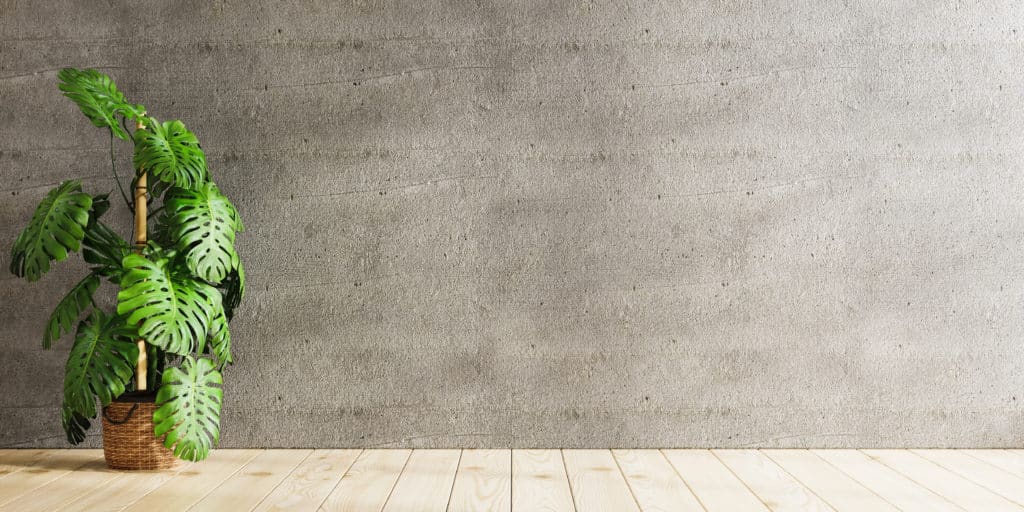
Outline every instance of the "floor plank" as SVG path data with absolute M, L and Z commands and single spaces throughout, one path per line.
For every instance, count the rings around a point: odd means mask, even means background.
M 956 450 L 911 450 L 916 454 L 1007 499 L 1019 506 L 1024 505 L 1024 479 Z
M 576 507 L 580 512 L 603 511 L 640 511 L 638 505 L 621 471 L 610 450 L 563 450 L 564 463 Z
M 562 456 L 560 450 L 512 450 L 512 511 L 569 512 L 575 510 Z
M 765 504 L 734 474 L 716 457 L 708 450 L 663 450 L 664 455 L 708 512 L 739 512 L 752 511 L 763 512 L 768 510 Z
M 448 510 L 453 512 L 476 511 L 503 511 L 507 512 L 511 510 L 511 450 L 464 450 L 453 486 Z
M 125 510 L 145 512 L 171 512 L 184 510 L 196 503 L 252 460 L 264 450 L 213 450 L 207 459 L 180 471 L 172 478 L 128 506 Z
M 848 449 L 831 449 L 829 450 L 813 450 L 814 453 L 859 483 L 901 510 L 909 512 L 951 512 L 962 511 L 961 508 L 888 467 L 872 459 L 858 450 Z
M 870 457 L 882 463 L 966 510 L 982 512 L 1012 511 L 1019 512 L 1024 509 L 962 477 L 943 468 L 915 454 L 905 450 L 862 450 Z
M 0 450 L 0 504 L 0 511 L 117 511 L 241 510 L 276 511 L 351 510 L 365 512 L 516 510 L 561 512 L 580 511 L 816 511 L 1024 511 L 1024 450 L 458 450 L 215 450 L 207 461 L 182 464 L 170 471 L 120 472 L 105 469 L 101 450 Z
M 292 450 L 290 449 L 265 450 L 195 504 L 190 510 L 198 512 L 208 511 L 213 512 L 228 510 L 251 510 L 269 494 L 306 458 L 313 452 L 309 449 Z
M 961 450 L 966 454 L 976 458 L 1006 471 L 1019 477 L 1024 478 L 1024 452 L 1009 450 Z
M 806 450 L 762 450 L 765 454 L 802 484 L 839 512 L 860 512 L 865 510 L 898 512 L 897 508 L 818 456 Z
M 57 478 L 21 496 L 16 504 L 12 504 L 11 510 L 15 509 L 19 512 L 50 512 L 70 504 L 78 507 L 77 500 L 84 495 L 94 493 L 112 481 L 127 475 L 124 473 L 108 469 L 102 455 L 98 456 L 84 465 Z M 81 508 L 77 510 L 86 510 Z
M 46 458 L 51 456 L 54 450 L 38 449 L 0 449 L 0 479 L 17 472 L 33 466 Z
M 696 498 L 660 451 L 656 450 L 611 450 L 640 508 L 645 512 L 666 512 L 670 511 L 689 512 L 699 512 L 704 510 Z
M 309 456 L 254 509 L 256 512 L 317 510 L 354 462 L 363 450 L 356 449 L 323 450 L 317 449 Z
M 119 511 L 151 492 L 171 479 L 180 472 L 191 469 L 194 463 L 180 462 L 177 467 L 170 470 L 152 471 L 141 471 L 128 473 L 122 478 L 114 479 L 102 487 L 97 488 L 60 508 L 54 512 L 78 512 L 82 511 L 97 512 L 110 512 Z
M 426 512 L 433 511 L 444 512 L 447 508 L 460 460 L 461 450 L 420 450 L 413 451 L 384 508 L 384 512 Z
M 89 464 L 95 464 L 102 459 L 102 450 L 65 449 L 53 451 L 46 457 L 38 461 L 31 467 L 8 475 L 0 481 L 0 505 L 5 505 L 34 490 L 72 471 Z
M 778 512 L 802 511 L 815 512 L 830 512 L 834 510 L 820 498 L 797 481 L 793 477 L 762 453 L 755 450 L 712 450 L 712 452 L 772 510 Z
M 365 450 L 343 476 L 337 486 L 328 496 L 322 506 L 321 510 L 341 512 L 380 512 L 387 501 L 412 452 L 407 449 L 388 449 L 384 450 Z

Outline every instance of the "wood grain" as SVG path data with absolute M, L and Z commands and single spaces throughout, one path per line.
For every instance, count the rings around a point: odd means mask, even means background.
M 487 511 L 506 512 L 511 510 L 511 450 L 470 450 L 463 450 L 448 509 L 453 512 Z
M 566 512 L 575 510 L 561 450 L 512 450 L 512 510 L 533 510 L 543 512 Z

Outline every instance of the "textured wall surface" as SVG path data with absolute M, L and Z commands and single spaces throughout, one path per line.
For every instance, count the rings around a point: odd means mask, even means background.
M 1024 105 L 1024 9 L 1019 2 L 757 2 L 332 2 L 0 0 L 0 264 L 40 198 L 61 179 L 83 177 L 90 192 L 111 191 L 106 133 L 94 128 L 56 88 L 56 72 L 63 66 L 94 67 L 112 75 L 128 96 L 161 118 L 180 118 L 198 134 L 219 184 L 236 202 L 249 229 L 238 239 L 249 277 L 249 295 L 233 324 L 237 363 L 228 370 L 222 446 L 1021 446 L 1024 442 Z M 38 346 L 46 315 L 86 266 L 76 257 L 32 286 L 5 273 L 0 283 L 0 446 L 63 446 L 58 413 L 67 340 L 50 353 Z M 130 148 L 119 145 L 118 162 L 128 170 Z M 127 215 L 114 224 L 130 233 Z

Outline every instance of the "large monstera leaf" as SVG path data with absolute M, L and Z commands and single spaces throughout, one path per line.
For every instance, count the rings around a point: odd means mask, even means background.
M 175 456 L 185 460 L 196 461 L 207 458 L 210 449 L 219 442 L 219 419 L 223 397 L 222 376 L 211 360 L 204 358 L 195 359 L 187 355 L 179 368 L 167 368 L 164 372 L 162 382 L 156 397 L 157 408 L 153 415 L 154 433 L 157 437 L 165 435 L 164 444 L 167 448 L 172 448 Z
M 43 347 L 49 349 L 53 341 L 58 339 L 65 333 L 70 332 L 74 324 L 85 309 L 92 304 L 94 291 L 100 286 L 100 280 L 95 274 L 89 274 L 72 288 L 58 304 L 51 315 L 44 334 Z
M 153 261 L 141 255 L 133 254 L 126 256 L 122 263 L 124 271 L 118 296 L 117 313 L 130 315 L 127 320 L 129 324 L 139 323 L 139 335 L 150 343 L 170 353 L 184 355 L 193 351 L 193 341 L 205 339 L 208 333 L 211 314 L 220 304 L 220 293 L 210 285 L 194 280 L 172 268 L 172 259 L 157 252 L 157 258 Z
M 65 68 L 57 74 L 61 82 L 58 86 L 65 96 L 77 104 L 83 113 L 96 127 L 108 127 L 114 135 L 127 141 L 128 135 L 121 127 L 116 117 L 117 113 L 134 118 L 142 115 L 144 108 L 140 105 L 134 105 L 128 104 L 124 96 L 116 87 L 110 77 L 94 69 L 81 70 L 72 68 Z
M 102 406 L 106 406 L 115 398 L 124 392 L 127 384 L 131 381 L 138 354 L 138 347 L 131 339 L 134 330 L 126 326 L 124 317 L 107 315 L 99 310 L 93 310 L 92 314 L 80 323 L 76 337 L 67 362 L 64 385 L 64 402 L 73 411 L 87 418 L 96 417 L 95 397 L 99 398 Z
M 29 224 L 16 240 L 12 248 L 10 271 L 20 277 L 24 277 L 31 281 L 36 281 L 49 270 L 51 260 L 62 261 L 66 259 L 69 251 L 78 251 L 85 234 L 93 199 L 90 195 L 82 192 L 80 182 L 72 180 L 63 182 L 56 188 L 50 191 L 37 208 Z
M 195 188 L 207 181 L 207 170 L 205 156 L 195 135 L 187 129 L 181 121 L 170 121 L 162 123 L 153 118 L 148 118 L 145 129 L 140 129 L 135 132 L 135 148 L 134 163 L 136 168 L 152 173 L 161 180 L 186 189 Z
M 210 182 L 193 190 L 178 188 L 171 189 L 165 197 L 165 216 L 162 221 L 177 249 L 185 254 L 187 266 L 193 274 L 211 283 L 221 283 L 233 269 L 239 266 L 239 257 L 234 248 L 235 233 L 243 229 L 238 213 L 230 201 L 222 195 L 214 183 Z

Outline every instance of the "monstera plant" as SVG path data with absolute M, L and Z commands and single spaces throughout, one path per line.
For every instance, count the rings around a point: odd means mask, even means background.
M 95 70 L 65 69 L 58 73 L 60 90 L 79 107 L 94 126 L 109 130 L 112 176 L 122 199 L 135 218 L 134 241 L 130 243 L 102 220 L 110 205 L 107 193 L 86 193 L 78 180 L 64 181 L 45 196 L 11 250 L 10 272 L 34 282 L 49 270 L 52 262 L 64 261 L 79 249 L 90 270 L 58 303 L 43 332 L 42 345 L 47 349 L 75 328 L 63 386 L 62 422 L 70 443 L 79 444 L 97 413 L 96 402 L 103 408 L 125 393 L 154 393 L 153 432 L 178 458 L 201 461 L 218 441 L 222 391 L 222 369 L 232 362 L 229 322 L 244 293 L 245 272 L 234 246 L 236 232 L 244 229 L 237 210 L 213 182 L 196 136 L 179 120 L 163 122 L 147 115 L 143 105 L 130 104 L 108 76 Z M 134 143 L 133 198 L 126 193 L 117 171 L 114 138 Z M 105 280 L 117 286 L 116 305 L 99 297 Z

